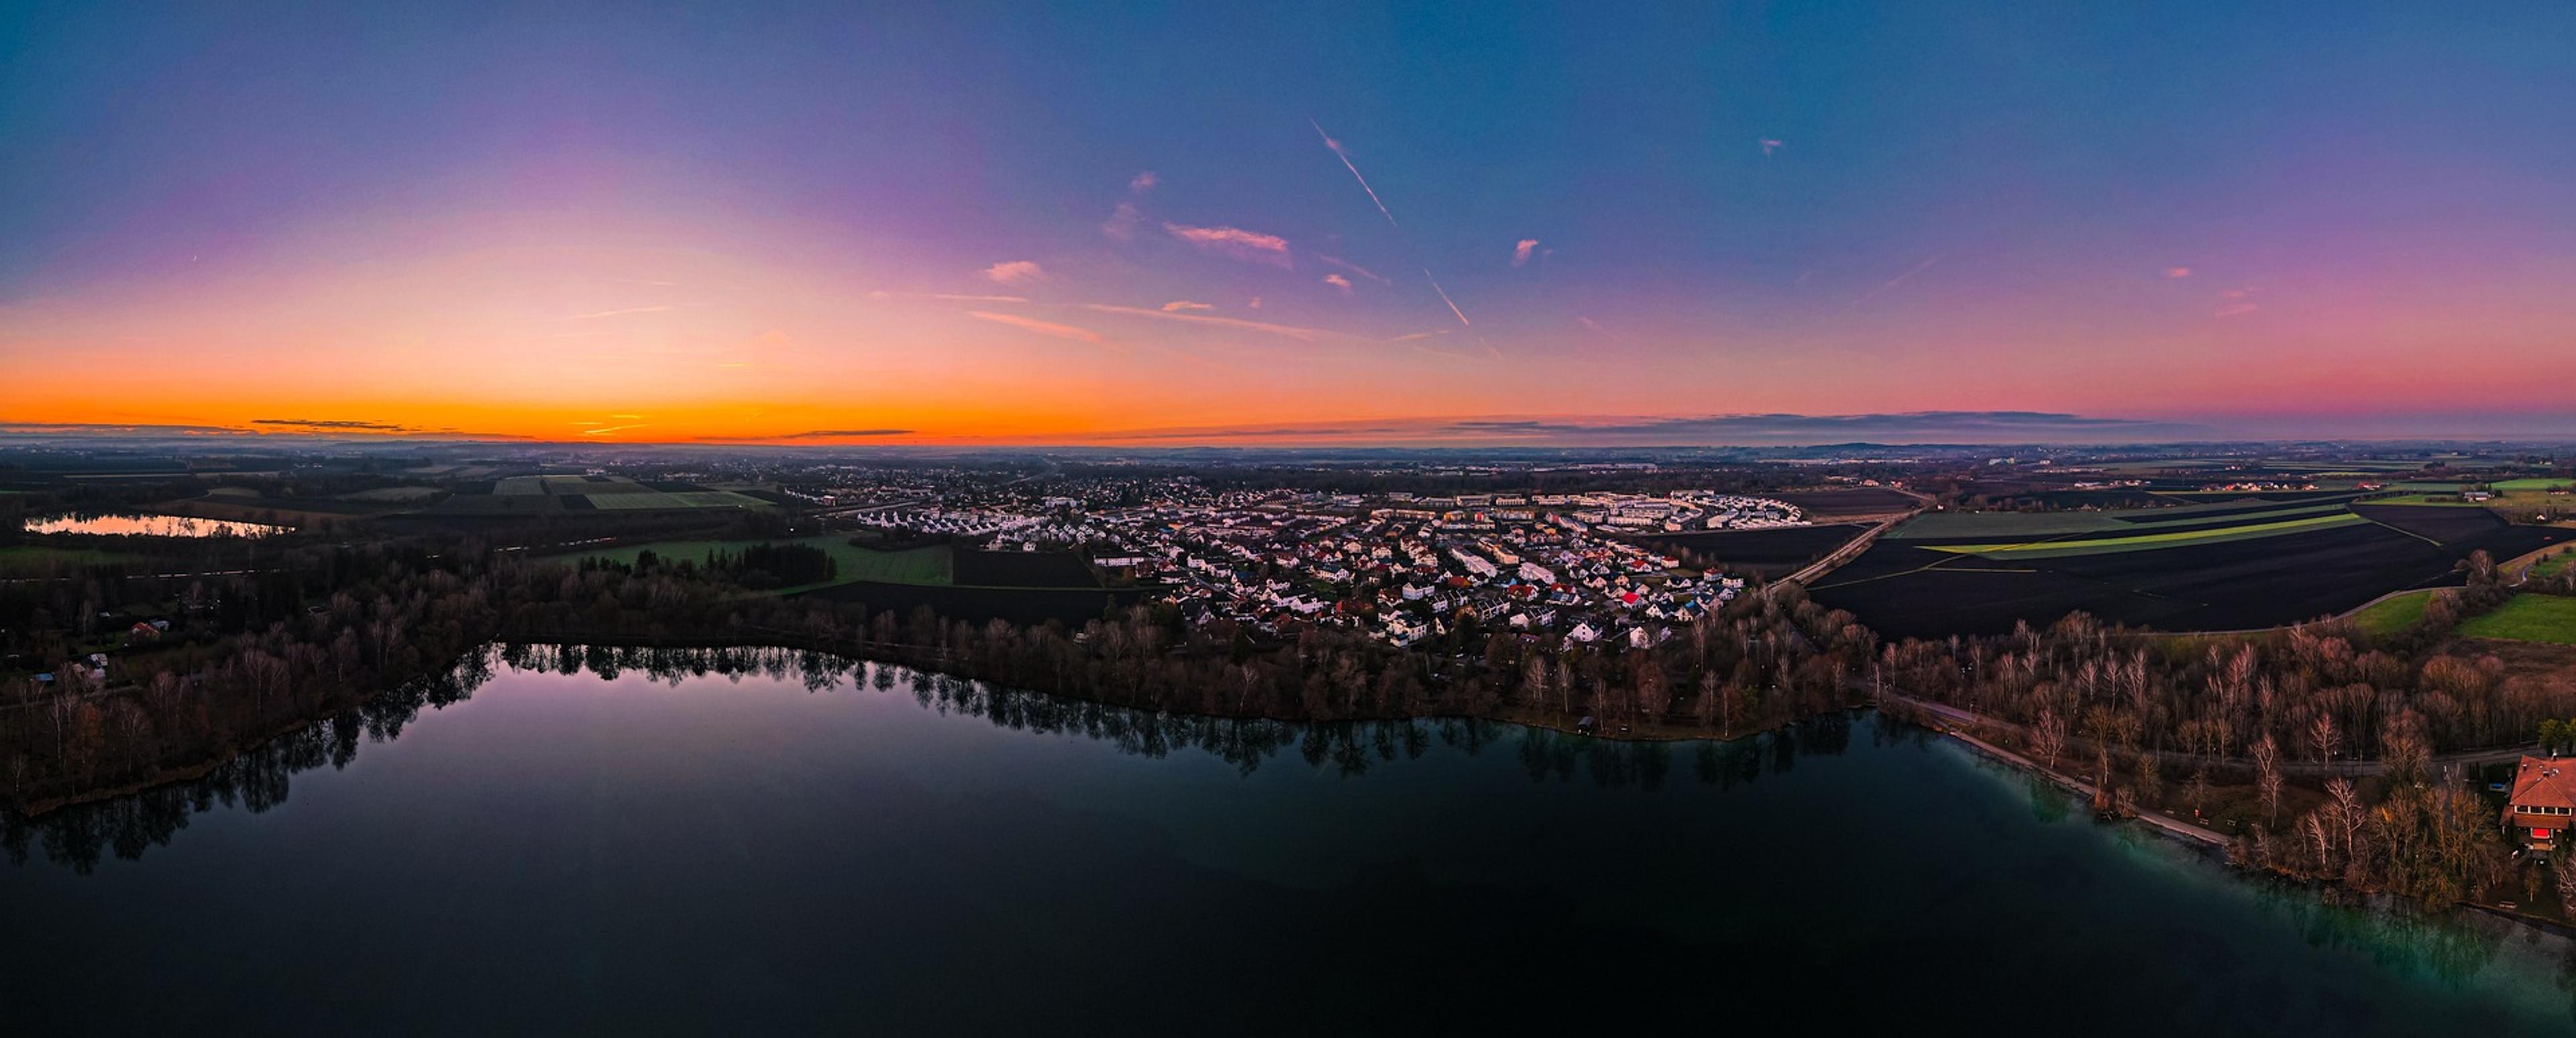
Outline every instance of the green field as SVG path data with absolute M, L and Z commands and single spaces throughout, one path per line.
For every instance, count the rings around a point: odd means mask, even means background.
M 727 491 L 662 492 L 639 487 L 632 491 L 580 495 L 587 498 L 593 509 L 601 510 L 674 509 L 726 507 L 768 508 L 768 503 L 749 496 Z
M 2207 529 L 2144 534 L 2073 541 L 2036 541 L 1959 545 L 1923 545 L 1929 551 L 2010 559 L 2033 559 L 2162 549 L 2283 535 L 2369 522 L 2339 507 L 2336 514 L 2258 522 Z M 2247 518 L 2265 518 L 2261 513 Z
M 2358 503 L 2369 505 L 2394 505 L 2436 507 L 2485 507 L 2482 503 L 2465 501 L 2453 495 L 2441 495 L 2422 493 L 2416 493 L 2384 498 L 2376 498 Z
M 570 512 L 586 508 L 601 511 L 666 511 L 723 508 L 769 509 L 772 504 L 756 497 L 727 490 L 702 489 L 665 492 L 623 476 L 592 477 L 571 475 L 513 476 L 495 482 L 489 494 L 458 494 L 434 506 L 432 513 L 477 515 Z
M 2528 593 L 2516 595 L 2496 610 L 2463 623 L 2458 633 L 2466 637 L 2492 638 L 2557 644 L 2576 645 L 2576 598 Z
M 2435 595 L 2443 593 L 2439 590 L 2424 590 L 2389 597 L 2355 612 L 2350 618 L 2361 629 L 2376 636 L 2393 634 L 2419 623 Z
M 2347 512 L 2345 503 L 2266 502 L 2237 495 L 2222 500 L 2160 508 L 2089 511 L 2077 510 L 2029 513 L 2001 511 L 1941 511 L 1922 514 L 1883 535 L 1894 540 L 1983 536 L 2032 537 L 2129 530 L 2149 530 L 2169 522 L 2184 522 L 2204 513 L 2262 505 L 2277 506 L 2215 518 L 2252 523 Z M 2127 521 L 2123 517 L 2149 517 L 2157 521 L 2144 525 Z
M 772 543 L 800 543 L 822 548 L 838 563 L 835 580 L 779 589 L 776 593 L 784 594 L 855 581 L 918 585 L 947 585 L 953 582 L 951 551 L 943 545 L 895 551 L 879 551 L 850 545 L 844 535 L 768 540 Z M 642 551 L 650 550 L 667 561 L 703 561 L 713 550 L 736 550 L 749 545 L 763 543 L 763 539 L 736 540 L 682 540 L 650 542 L 567 553 L 563 558 L 592 558 L 631 566 Z
M 56 567 L 96 565 L 128 561 L 135 557 L 127 553 L 98 549 L 54 547 L 43 545 L 0 546 L 0 572 L 24 572 Z
M 408 502 L 425 500 L 436 497 L 441 491 L 434 487 L 412 486 L 394 486 L 349 493 L 340 496 L 345 500 L 375 502 Z
M 2553 488 L 2576 488 L 2576 480 L 2561 478 L 2523 478 L 2496 482 L 2490 485 L 2497 492 L 2507 494 L 2547 493 Z
M 2534 564 L 2530 574 L 2535 577 L 2549 577 L 2565 572 L 2572 566 L 2576 566 L 2576 552 L 2562 552 L 2545 558 Z

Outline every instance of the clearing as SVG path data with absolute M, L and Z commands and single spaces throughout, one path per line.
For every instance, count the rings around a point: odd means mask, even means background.
M 2517 594 L 2494 611 L 2464 622 L 2457 632 L 2464 637 L 2487 638 L 2576 646 L 2576 598 L 2532 593 Z

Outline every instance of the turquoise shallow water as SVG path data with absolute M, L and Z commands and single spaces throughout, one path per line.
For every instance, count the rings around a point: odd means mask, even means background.
M 2086 1033 L 2550 1034 L 2574 1030 L 2565 946 L 2553 938 L 2328 906 L 2306 893 L 2237 876 L 2188 849 L 2092 820 L 2060 796 L 1925 733 L 1856 716 L 1733 744 L 1621 745 L 1493 725 L 1300 726 L 1167 720 L 848 664 L 674 677 L 514 668 L 494 654 L 488 679 L 410 717 L 343 718 L 203 785 L 17 826 L 0 877 L 0 1001 L 12 1032 L 509 1033 L 1366 1033 L 1582 1025 L 1993 1027 L 2006 1034 L 2079 1023 Z

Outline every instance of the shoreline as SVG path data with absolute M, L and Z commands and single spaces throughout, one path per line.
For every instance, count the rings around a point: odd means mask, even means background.
M 2232 871 L 2241 874 L 2250 872 L 2270 880 L 2297 882 L 2318 889 L 2333 889 L 2361 899 L 2367 906 L 2387 911 L 2396 903 L 2414 904 L 2384 892 L 2352 888 L 2336 882 L 2304 879 L 2264 868 L 2240 866 L 2230 859 L 2235 840 L 2215 831 L 2158 813 L 2142 813 L 2108 818 L 2097 816 L 2097 821 L 2118 824 L 2145 822 L 2150 833 L 2217 857 Z M 1880 714 L 1958 741 L 1975 754 L 2033 776 L 2090 801 L 2097 796 L 2097 786 L 2046 767 L 2018 753 L 2003 748 L 1949 724 L 1932 719 L 1916 719 L 1878 708 Z M 2576 941 L 2576 925 L 2497 904 L 2463 899 L 2441 907 L 2441 911 Z
M 1244 713 L 1216 714 L 1118 702 L 1064 691 L 1030 687 L 1031 691 L 1066 700 L 1178 718 L 1271 721 L 1296 724 L 1417 721 L 1491 722 L 1621 743 L 1733 742 L 1774 731 L 1816 714 L 1779 718 L 1729 733 L 1687 725 L 1657 724 L 1614 732 L 1581 732 L 1577 718 L 1519 704 L 1500 704 L 1489 714 L 1445 713 L 1324 718 Z M 580 645 L 625 648 L 698 649 L 761 648 L 824 653 L 866 663 L 893 665 L 977 681 L 990 680 L 945 668 L 944 652 L 935 648 L 863 641 L 841 646 L 817 645 L 813 639 L 792 632 L 763 629 L 745 636 L 645 637 L 496 637 L 481 642 L 481 648 L 510 644 Z M 0 808 L 29 821 L 67 808 L 104 802 L 202 778 L 246 752 L 330 717 L 326 714 L 298 719 L 233 745 L 206 760 L 169 767 L 112 785 L 10 805 L 0 802 Z M 374 689 L 338 705 L 340 710 L 361 706 L 399 685 Z M 1840 705 L 1838 711 L 1871 706 L 1865 700 Z
M 1028 689 L 1049 697 L 1166 717 L 1205 720 L 1264 720 L 1290 724 L 1327 724 L 1361 722 L 1481 721 L 1558 734 L 1622 743 L 1733 742 L 1775 731 L 1810 718 L 1865 708 L 1877 716 L 1957 741 L 1972 754 L 2039 779 L 2090 804 L 2099 796 L 2097 786 L 1976 735 L 1964 724 L 1927 704 L 1901 697 L 1845 704 L 1828 711 L 1782 718 L 1729 735 L 1691 727 L 1651 726 L 1642 731 L 1586 733 L 1551 710 L 1499 709 L 1487 715 L 1447 714 L 1322 719 L 1193 712 L 1132 705 L 1042 689 Z M 2214 830 L 2151 810 L 2123 816 L 2096 816 L 2097 823 L 2145 822 L 2148 833 L 2176 842 L 2228 866 L 2228 870 L 2340 893 L 2387 911 L 2403 900 L 2387 894 L 2238 864 L 2234 859 L 2235 840 Z M 205 761 L 161 770 L 147 777 L 12 809 L 21 820 L 31 821 L 65 809 L 104 802 L 202 778 L 254 748 L 315 724 L 319 718 L 300 718 Z M 492 639 L 477 652 L 512 643 L 681 649 L 751 648 L 820 652 L 854 661 L 965 677 L 936 667 L 877 655 L 791 644 L 791 637 L 716 637 L 693 639 L 647 638 L 605 639 Z M 2529 913 L 2505 904 L 2462 900 L 2443 907 L 2495 925 L 2514 926 L 2576 941 L 2576 925 Z M 361 705 L 392 689 L 377 689 L 346 704 Z

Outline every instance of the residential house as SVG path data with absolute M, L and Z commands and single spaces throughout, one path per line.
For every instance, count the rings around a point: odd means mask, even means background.
M 2548 851 L 2559 841 L 2565 828 L 2576 821 L 2576 771 L 2570 768 L 2568 759 L 2522 756 L 2519 761 L 2502 821 L 2507 836 L 2532 851 Z

